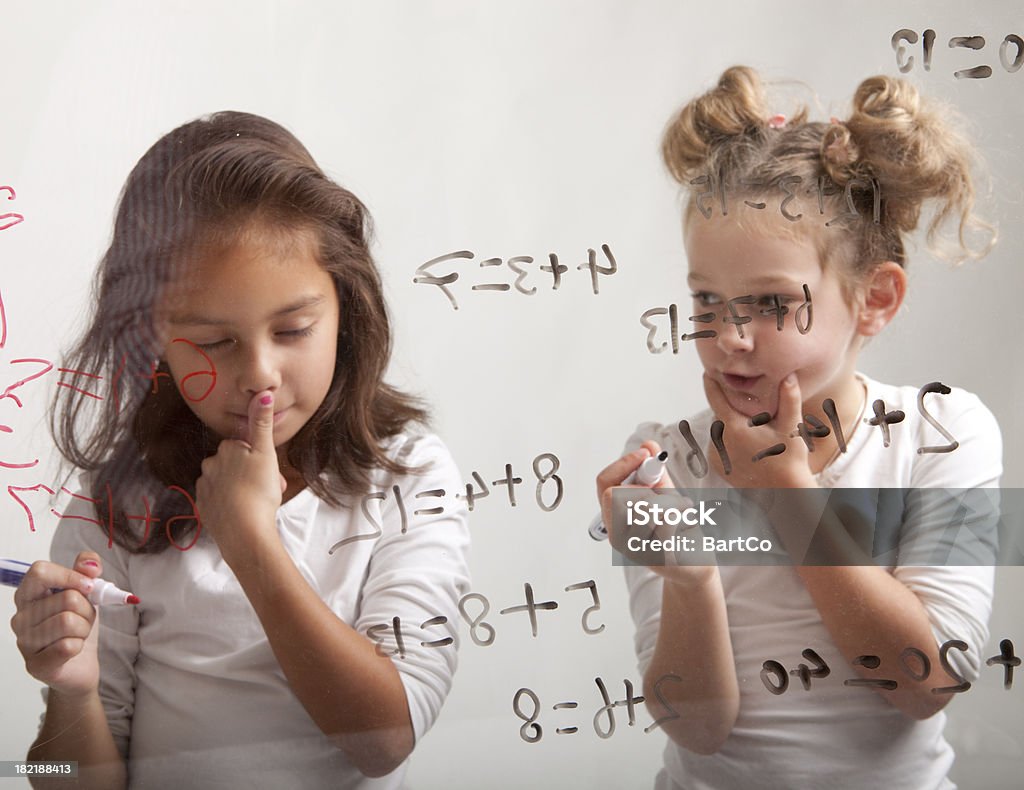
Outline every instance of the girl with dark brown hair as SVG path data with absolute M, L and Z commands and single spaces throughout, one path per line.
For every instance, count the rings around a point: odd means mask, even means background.
M 466 509 L 455 497 L 459 473 L 439 439 L 410 431 L 426 415 L 417 402 L 382 381 L 390 355 L 390 329 L 379 276 L 368 247 L 369 217 L 358 198 L 326 177 L 300 142 L 282 127 L 260 116 L 224 111 L 189 123 L 164 136 L 139 161 L 124 186 L 110 246 L 97 272 L 95 316 L 65 364 L 75 375 L 110 382 L 107 398 L 85 397 L 84 386 L 60 388 L 53 413 L 54 435 L 65 458 L 83 471 L 81 486 L 57 530 L 50 563 L 36 563 L 17 592 L 14 626 L 29 672 L 49 686 L 47 714 L 30 759 L 77 760 L 82 784 L 106 787 L 234 784 L 272 787 L 397 787 L 404 759 L 437 715 L 452 681 L 457 602 L 468 586 Z M 82 594 L 101 575 L 141 599 L 139 606 L 105 607 L 100 616 Z M 429 491 L 432 506 L 407 511 L 402 497 Z
M 773 562 L 687 564 L 670 555 L 659 566 L 625 568 L 647 701 L 670 738 L 657 787 L 663 790 L 835 787 L 948 788 L 953 751 L 942 736 L 951 672 L 969 680 L 977 675 L 991 607 L 992 565 L 927 565 L 907 556 L 913 541 L 947 534 L 955 514 L 930 505 L 913 490 L 995 488 L 1002 471 L 999 425 L 976 396 L 957 388 L 898 387 L 880 383 L 858 372 L 858 353 L 895 317 L 907 289 L 905 236 L 918 226 L 923 206 L 934 204 L 929 241 L 948 218 L 957 221 L 957 258 L 982 254 L 971 245 L 972 208 L 971 149 L 957 134 L 950 113 L 924 103 L 910 84 L 887 77 L 868 78 L 857 88 L 850 117 L 815 123 L 802 111 L 788 120 L 769 104 L 756 71 L 737 66 L 726 71 L 714 89 L 686 104 L 670 124 L 663 141 L 663 155 L 673 177 L 692 190 L 682 219 L 695 326 L 690 336 L 703 366 L 708 410 L 672 426 L 643 423 L 627 444 L 627 453 L 596 478 L 605 524 L 611 525 L 611 492 L 646 458 L 668 449 L 667 472 L 656 485 L 689 489 L 776 489 L 775 502 L 788 501 L 779 489 L 856 489 L 882 500 L 879 489 L 902 489 L 908 499 L 892 515 L 893 561 L 873 562 L 871 542 L 864 555 L 850 509 L 822 525 L 798 509 L 792 518 L 770 520 Z M 811 534 L 827 551 L 804 562 Z M 883 526 L 872 509 L 867 524 L 881 534 Z M 957 444 L 933 427 L 937 421 Z M 994 524 L 992 512 L 975 516 Z

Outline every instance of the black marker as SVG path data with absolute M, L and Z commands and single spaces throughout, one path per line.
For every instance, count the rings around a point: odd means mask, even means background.
M 629 485 L 637 483 L 650 487 L 659 482 L 665 470 L 666 463 L 669 453 L 663 449 L 657 456 L 649 457 L 642 462 L 632 473 L 624 479 L 620 485 Z M 589 527 L 589 535 L 596 541 L 607 540 L 608 532 L 602 520 L 602 516 L 599 512 Z

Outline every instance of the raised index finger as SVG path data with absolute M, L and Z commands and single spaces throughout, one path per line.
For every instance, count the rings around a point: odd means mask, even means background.
M 272 391 L 267 390 L 255 394 L 250 401 L 248 408 L 248 433 L 247 440 L 252 448 L 273 454 L 275 449 L 273 437 L 274 419 L 274 397 Z

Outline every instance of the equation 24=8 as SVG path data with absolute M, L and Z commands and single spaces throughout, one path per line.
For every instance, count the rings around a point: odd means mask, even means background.
M 551 512 L 561 504 L 564 494 L 564 484 L 562 478 L 557 474 L 560 469 L 560 460 L 555 454 L 547 452 L 538 455 L 531 461 L 535 482 L 533 495 L 539 508 L 545 512 Z M 364 517 L 372 527 L 370 531 L 345 537 L 331 546 L 327 553 L 332 554 L 339 549 L 356 541 L 376 539 L 383 534 L 383 526 L 374 514 L 370 504 L 376 500 L 382 503 L 388 499 L 389 492 L 382 491 L 370 491 L 362 497 L 360 507 Z M 473 482 L 465 484 L 464 491 L 454 495 L 456 500 L 465 500 L 469 511 L 473 512 L 478 501 L 491 495 L 491 489 L 475 469 L 472 473 Z M 524 483 L 524 479 L 516 475 L 512 463 L 504 465 L 504 476 L 491 482 L 491 486 L 506 488 L 509 506 L 514 507 L 518 506 L 517 487 Z M 406 534 L 409 524 L 409 514 L 406 499 L 410 492 L 403 492 L 400 486 L 395 485 L 390 488 L 390 493 L 394 498 L 401 522 L 401 533 Z M 416 500 L 443 500 L 448 493 L 444 488 L 420 490 L 410 495 Z M 433 506 L 417 508 L 412 512 L 412 516 L 434 516 L 444 513 L 444 504 L 433 504 Z
M 613 736 L 616 730 L 616 708 L 625 708 L 628 727 L 636 724 L 636 707 L 645 702 L 645 696 L 634 693 L 633 682 L 624 678 L 624 695 L 622 699 L 612 700 L 604 680 L 598 676 L 595 680 L 602 703 L 592 717 L 592 726 L 597 736 L 605 740 Z M 523 687 L 514 692 L 512 703 L 513 711 L 523 723 L 519 729 L 520 738 L 528 743 L 538 743 L 544 735 L 544 727 L 539 721 L 542 707 L 539 696 L 531 688 Z M 654 694 L 668 713 L 652 723 L 643 730 L 646 735 L 668 721 L 681 717 L 674 711 L 662 694 L 662 686 L 667 682 L 682 682 L 681 678 L 673 673 L 659 677 L 653 688 Z M 579 707 L 579 701 L 562 701 L 552 705 L 552 711 L 574 710 Z M 556 735 L 571 735 L 579 733 L 579 727 L 574 724 L 569 726 L 562 726 L 555 729 Z M 531 708 L 528 712 L 524 710 L 524 700 L 528 700 Z
M 468 625 L 471 639 L 477 646 L 488 647 L 494 643 L 497 635 L 495 627 L 484 620 L 491 611 L 490 601 L 483 594 L 471 592 L 462 596 L 458 603 L 459 613 Z M 366 632 L 367 637 L 374 642 L 377 654 L 384 657 L 404 659 L 410 648 L 403 628 L 401 618 L 396 616 L 391 622 L 371 625 Z M 538 611 L 554 611 L 560 607 L 556 600 L 538 602 L 531 583 L 524 583 L 524 603 L 499 610 L 499 615 L 525 613 L 529 620 L 533 639 L 538 636 Z M 584 634 L 596 635 L 605 631 L 605 624 L 594 624 L 590 618 L 602 608 L 595 580 L 587 580 L 565 586 L 564 592 L 589 591 L 592 604 L 583 610 L 580 621 Z M 419 646 L 425 648 L 438 648 L 450 646 L 455 640 L 450 636 L 431 641 L 420 641 Z M 419 630 L 446 625 L 449 619 L 442 614 L 428 619 L 419 625 Z M 478 604 L 481 610 L 475 616 L 467 610 L 470 603 Z M 389 631 L 389 644 L 385 644 L 384 637 Z

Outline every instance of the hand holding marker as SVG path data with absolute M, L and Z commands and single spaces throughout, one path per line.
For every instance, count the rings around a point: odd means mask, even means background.
M 629 475 L 624 479 L 620 485 L 627 485 L 638 484 L 646 486 L 653 486 L 660 480 L 665 470 L 666 462 L 669 454 L 667 450 L 663 450 L 655 456 L 648 457 Z M 599 512 L 589 527 L 589 534 L 595 540 L 600 541 L 608 539 L 608 532 L 602 520 L 602 516 Z
M 96 577 L 92 588 L 86 597 L 94 606 L 99 606 L 116 604 L 123 605 L 134 605 L 140 603 L 140 599 L 135 595 L 121 590 L 112 583 Z M 15 587 L 19 586 L 31 565 L 20 561 L 3 559 L 0 563 L 0 584 Z M 61 592 L 58 588 L 51 592 Z

